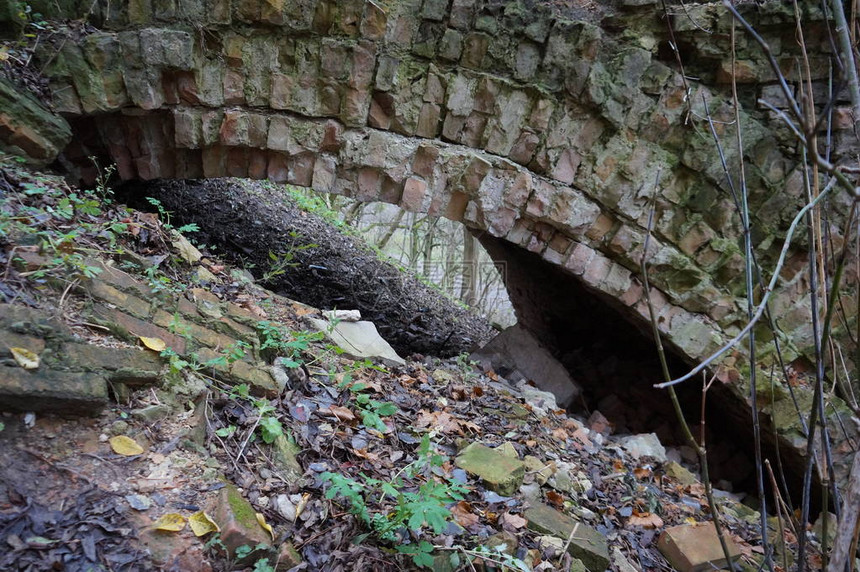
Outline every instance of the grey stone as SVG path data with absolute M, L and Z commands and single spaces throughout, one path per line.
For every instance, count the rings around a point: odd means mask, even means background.
M 666 451 L 656 434 L 652 433 L 624 437 L 619 440 L 621 447 L 632 457 L 637 460 L 643 457 L 650 457 L 662 463 L 667 461 Z
M 374 324 L 366 321 L 350 322 L 341 322 L 334 324 L 326 320 L 317 318 L 309 318 L 310 324 L 317 330 L 325 333 L 327 337 L 348 355 L 358 359 L 363 359 L 367 358 L 378 359 L 390 366 L 402 366 L 406 363 L 379 334 Z
M 537 532 L 554 536 L 565 542 L 570 541 L 568 552 L 576 558 L 580 559 L 590 572 L 603 572 L 609 565 L 609 557 L 607 541 L 605 537 L 593 528 L 580 522 L 573 518 L 544 504 L 537 504 L 524 512 L 524 516 L 528 521 L 528 528 Z

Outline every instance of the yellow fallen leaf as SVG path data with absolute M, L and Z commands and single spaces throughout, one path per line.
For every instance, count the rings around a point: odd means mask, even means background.
M 9 58 L 8 49 L 4 46 L 0 48 L 0 62 L 4 62 L 8 60 Z
M 120 435 L 111 438 L 109 442 L 113 451 L 119 455 L 128 456 L 135 456 L 143 453 L 144 449 L 135 441 L 129 437 Z
M 157 352 L 160 352 L 166 349 L 166 343 L 162 339 L 155 337 L 151 337 L 139 336 L 140 341 L 144 344 L 147 348 Z
M 263 514 L 259 513 L 255 513 L 257 521 L 263 528 L 269 532 L 274 542 L 274 538 L 275 540 L 274 532 L 271 526 L 267 523 Z
M 303 493 L 301 500 L 297 503 L 296 508 L 296 518 L 298 518 L 301 514 L 305 508 L 311 496 L 311 493 Z
M 172 532 L 178 532 L 184 529 L 186 525 L 186 521 L 184 517 L 177 513 L 169 513 L 160 517 L 153 525 L 153 529 Z
M 193 533 L 198 537 L 203 536 L 211 532 L 220 532 L 220 527 L 202 510 L 191 515 L 188 519 L 188 521 Z
M 36 369 L 39 367 L 39 356 L 35 353 L 26 349 L 18 347 L 9 347 L 11 354 L 12 352 L 13 357 L 20 367 L 27 370 Z

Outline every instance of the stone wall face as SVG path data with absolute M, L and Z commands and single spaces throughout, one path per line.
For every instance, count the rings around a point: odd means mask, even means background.
M 728 18 L 719 6 L 702 4 L 672 18 L 689 67 L 701 73 L 702 82 L 685 81 L 666 54 L 667 36 L 656 5 L 625 6 L 598 25 L 587 19 L 563 19 L 539 3 L 468 0 L 297 0 L 133 0 L 129 2 L 96 2 L 91 18 L 101 31 L 73 30 L 42 52 L 58 111 L 69 117 L 94 117 L 100 137 L 125 179 L 233 177 L 266 178 L 447 217 L 522 247 L 575 275 L 594 291 L 620 302 L 632 320 L 648 320 L 639 274 L 652 196 L 656 211 L 649 257 L 659 329 L 673 346 L 691 361 L 701 360 L 740 330 L 745 314 L 739 218 L 705 117 L 712 116 L 733 175 L 738 162 L 726 71 Z M 786 228 L 805 195 L 788 136 L 754 100 L 773 95 L 774 78 L 752 40 L 740 38 L 739 57 L 746 175 L 760 241 L 758 255 L 763 265 L 773 262 Z M 798 239 L 772 310 L 784 333 L 785 359 L 792 360 L 810 345 L 808 314 L 797 310 L 797 294 L 805 289 L 803 237 Z M 792 15 L 779 5 L 767 4 L 753 14 L 767 36 L 777 42 L 779 62 L 793 63 L 799 50 L 788 42 Z M 854 140 L 837 130 L 836 139 L 847 152 Z M 814 80 L 826 80 L 824 67 L 816 64 Z M 76 13 L 72 2 L 60 11 Z M 820 14 L 806 14 L 818 26 Z

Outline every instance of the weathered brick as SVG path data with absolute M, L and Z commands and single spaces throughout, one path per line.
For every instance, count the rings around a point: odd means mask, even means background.
M 95 298 L 114 305 L 135 316 L 141 318 L 145 318 L 149 316 L 150 312 L 150 303 L 133 295 L 126 294 L 99 279 L 93 279 L 88 281 L 83 291 Z
M 187 344 L 185 340 L 164 328 L 150 322 L 136 318 L 118 309 L 109 307 L 101 304 L 96 304 L 93 309 L 93 316 L 100 320 L 108 327 L 122 337 L 134 339 L 141 336 L 159 338 L 164 341 L 166 345 L 181 354 L 185 353 Z

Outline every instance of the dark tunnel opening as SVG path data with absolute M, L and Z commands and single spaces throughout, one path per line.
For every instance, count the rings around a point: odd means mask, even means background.
M 577 277 L 546 261 L 536 254 L 483 233 L 478 239 L 495 260 L 505 264 L 507 288 L 519 322 L 532 332 L 561 362 L 583 389 L 582 396 L 568 408 L 572 413 L 587 417 L 596 409 L 615 425 L 616 433 L 655 433 L 664 446 L 676 448 L 685 462 L 699 469 L 693 450 L 689 447 L 667 392 L 652 386 L 663 381 L 659 359 L 650 326 L 624 318 L 633 312 L 618 300 L 587 288 Z M 707 392 L 704 418 L 710 480 L 717 487 L 748 495 L 755 506 L 757 493 L 753 431 L 749 407 L 725 386 L 716 381 Z M 789 494 L 796 500 L 800 498 L 805 460 L 787 447 L 779 448 L 772 430 L 762 429 L 763 457 L 769 459 L 776 472 L 782 466 Z M 687 422 L 697 440 L 702 430 L 702 388 L 705 380 L 701 379 L 675 386 Z M 673 377 L 685 373 L 692 366 L 666 346 L 668 366 Z M 820 499 L 813 499 L 813 513 L 820 507 Z

